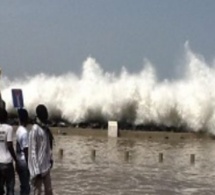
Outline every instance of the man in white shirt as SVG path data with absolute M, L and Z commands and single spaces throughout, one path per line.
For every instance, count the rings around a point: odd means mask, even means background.
M 15 173 L 13 163 L 13 159 L 17 165 L 17 159 L 14 151 L 13 142 L 13 129 L 11 125 L 6 124 L 8 117 L 7 111 L 4 108 L 0 108 L 0 156 L 0 194 L 3 195 L 5 192 L 5 186 L 6 184 L 6 189 L 7 195 L 14 195 L 15 177 Z
M 20 124 L 16 132 L 16 151 L 18 163 L 17 168 L 17 170 L 20 182 L 20 195 L 29 195 L 30 193 L 30 183 L 29 185 L 30 176 L 28 168 L 28 163 L 27 165 L 28 159 L 28 132 L 26 128 L 26 127 L 28 123 L 28 114 L 27 110 L 23 109 L 18 109 L 18 113 L 19 121 Z
M 31 177 L 34 194 L 35 195 L 41 195 L 41 190 L 42 184 L 44 185 L 45 195 L 53 195 L 51 182 L 50 171 L 51 170 L 53 161 L 52 160 L 52 147 L 53 137 L 47 125 L 48 116 L 48 112 L 46 107 L 43 105 L 38 105 L 36 109 L 36 112 L 37 116 L 35 124 L 33 125 L 31 130 L 29 134 L 29 153 L 28 151 L 29 156 L 28 161 L 29 169 Z

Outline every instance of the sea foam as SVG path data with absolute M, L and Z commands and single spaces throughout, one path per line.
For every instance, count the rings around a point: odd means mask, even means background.
M 208 131 L 215 134 L 215 71 L 214 64 L 207 64 L 202 56 L 196 54 L 186 45 L 186 54 L 183 66 L 185 70 L 180 78 L 168 80 L 158 81 L 155 68 L 150 62 L 146 60 L 141 71 L 135 74 L 131 74 L 123 67 L 120 74 L 105 72 L 94 58 L 90 57 L 83 63 L 83 69 L 81 75 L 77 75 L 71 71 L 71 72 L 61 75 L 48 75 L 43 73 L 32 76 L 10 80 L 4 75 L 1 82 L 2 96 L 6 103 L 7 109 L 10 112 L 14 111 L 12 102 L 11 89 L 16 88 L 22 89 L 24 98 L 25 107 L 33 117 L 35 113 L 35 107 L 40 103 L 44 104 L 48 107 L 51 117 L 60 117 L 72 123 L 77 123 L 87 121 L 101 121 L 116 120 L 137 125 L 152 123 L 157 125 L 174 126 L 178 127 L 183 126 L 193 131 Z

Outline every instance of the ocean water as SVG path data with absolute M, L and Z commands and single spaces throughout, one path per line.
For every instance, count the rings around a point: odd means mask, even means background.
M 55 163 L 52 171 L 52 175 L 54 194 L 59 195 L 113 195 L 204 195 L 202 194 L 210 195 L 214 194 L 215 188 L 214 183 L 215 179 L 215 140 L 204 138 L 192 138 L 180 140 L 172 140 L 158 139 L 154 140 L 127 138 L 116 138 L 116 139 L 104 137 L 80 136 L 71 136 L 55 135 L 55 146 L 54 153 Z M 58 151 L 63 150 L 63 154 Z
M 89 121 L 106 121 L 113 120 L 124 123 L 128 123 L 136 125 L 141 124 L 151 124 L 179 127 L 184 127 L 191 131 L 206 131 L 215 134 L 215 66 L 214 62 L 207 62 L 201 54 L 197 54 L 192 51 L 186 43 L 185 46 L 185 54 L 178 65 L 178 75 L 171 79 L 158 80 L 158 78 L 155 66 L 147 60 L 143 63 L 143 68 L 135 73 L 129 73 L 124 66 L 120 73 L 103 71 L 102 64 L 99 64 L 94 58 L 87 58 L 83 64 L 81 74 L 76 74 L 72 71 L 61 75 L 50 75 L 43 73 L 36 75 L 28 75 L 21 78 L 8 79 L 4 73 L 1 80 L 1 90 L 2 96 L 6 103 L 8 112 L 17 112 L 13 107 L 11 89 L 18 88 L 22 89 L 24 98 L 24 105 L 33 118 L 35 115 L 35 109 L 38 104 L 45 104 L 48 108 L 51 117 L 58 117 L 73 123 L 77 123 Z

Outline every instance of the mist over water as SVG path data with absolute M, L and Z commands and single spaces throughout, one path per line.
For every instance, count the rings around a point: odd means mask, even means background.
M 10 113 L 14 110 L 12 103 L 11 88 L 21 88 L 23 91 L 25 108 L 27 108 L 30 114 L 34 115 L 36 106 L 40 103 L 47 105 L 51 116 L 60 117 L 73 123 L 77 123 L 87 121 L 101 121 L 114 120 L 137 124 L 146 124 L 151 123 L 159 125 L 172 126 L 178 127 L 183 126 L 193 131 L 208 131 L 215 134 L 215 69 L 214 64 L 207 64 L 202 56 L 198 55 L 193 52 L 186 45 L 185 52 L 186 54 L 184 58 L 183 71 L 180 78 L 173 80 L 158 81 L 155 68 L 150 62 L 146 60 L 142 70 L 135 74 L 131 74 L 123 67 L 120 74 L 106 72 L 102 69 L 102 65 L 98 64 L 95 59 L 89 57 L 83 64 L 82 75 L 77 75 L 71 72 L 59 76 L 43 74 L 11 80 L 3 76 L 1 85 L 2 89 L 2 96 L 6 103 L 7 108 Z

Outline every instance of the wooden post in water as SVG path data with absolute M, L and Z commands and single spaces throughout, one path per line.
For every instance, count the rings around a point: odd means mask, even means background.
M 64 152 L 62 148 L 60 149 L 59 150 L 59 158 L 61 158 L 62 160 L 63 156 L 63 152 Z
M 195 163 L 195 154 L 191 154 L 190 157 L 190 163 L 193 164 Z
M 129 163 L 130 155 L 129 151 L 125 151 L 124 158 L 124 159 L 127 163 L 128 161 Z
M 92 161 L 95 161 L 96 155 L 96 150 L 93 149 L 91 152 L 91 157 Z
M 59 134 L 61 134 L 61 130 L 59 128 L 57 132 Z
M 163 153 L 159 153 L 159 162 L 162 163 L 163 161 Z

